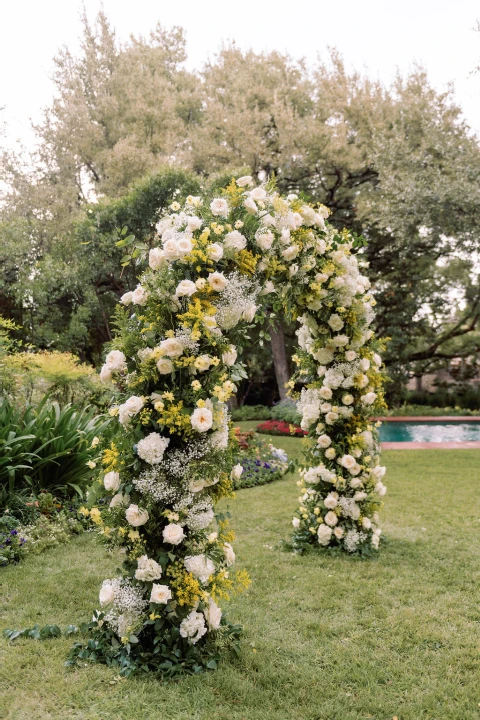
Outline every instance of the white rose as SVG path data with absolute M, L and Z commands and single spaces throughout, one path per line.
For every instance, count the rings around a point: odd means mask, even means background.
M 316 221 L 317 215 L 314 209 L 307 205 L 303 205 L 300 209 L 300 213 L 304 220 L 306 225 L 310 226 L 314 225 Z
M 106 366 L 112 371 L 126 371 L 126 358 L 122 351 L 116 350 L 111 350 L 107 355 L 105 361 Z
M 354 403 L 354 398 L 352 394 L 347 393 L 342 396 L 342 403 L 347 406 L 348 406 Z
M 236 182 L 237 186 L 242 187 L 244 187 L 253 184 L 253 180 L 252 176 L 247 175 L 249 176 L 243 176 L 237 179 Z
M 344 533 L 344 528 L 339 526 L 336 526 L 334 529 L 333 533 L 334 535 L 337 539 L 341 539 L 343 537 Z
M 224 239 L 224 245 L 226 249 L 233 249 L 237 251 L 243 250 L 247 244 L 247 240 L 245 236 L 237 230 L 233 230 L 226 235 Z
M 297 257 L 297 256 L 299 252 L 299 247 L 296 245 L 291 245 L 281 252 L 284 259 L 288 261 L 292 260 Z
M 116 493 L 112 498 L 109 504 L 109 508 L 119 507 L 123 505 L 129 505 L 130 501 L 130 496 L 126 494 Z
M 325 400 L 329 400 L 331 399 L 333 394 L 331 389 L 327 386 L 322 386 L 319 391 L 319 394 L 321 398 Z
M 161 268 L 166 262 L 165 252 L 159 248 L 154 248 L 149 251 L 149 265 L 151 269 L 156 270 Z
M 185 536 L 183 528 L 179 524 L 171 523 L 163 529 L 163 537 L 164 541 L 168 543 L 173 545 L 177 545 L 181 543 Z
M 299 269 L 299 266 L 296 264 L 292 264 L 289 269 L 289 273 L 290 277 L 292 277 L 296 275 Z
M 254 214 L 257 212 L 258 208 L 255 202 L 251 197 L 247 197 L 244 202 L 243 204 L 245 208 L 249 214 Z
M 191 232 L 200 229 L 203 223 L 203 222 L 204 221 L 196 216 L 187 216 L 187 230 Z
M 230 476 L 233 479 L 240 479 L 241 476 L 243 472 L 243 467 L 241 464 L 237 464 L 232 468 Z
M 253 321 L 257 308 L 256 304 L 250 303 L 252 304 L 247 305 L 242 314 L 242 318 L 247 322 L 249 322 Z
M 228 366 L 232 366 L 235 364 L 237 357 L 237 353 L 236 349 L 234 345 L 230 345 L 226 351 L 222 353 L 222 360 L 224 364 Z
M 346 455 L 339 459 L 339 464 L 341 464 L 344 468 L 349 469 L 353 468 L 355 466 L 356 462 L 355 458 L 351 455 L 350 454 L 346 454 Z
M 274 238 L 273 233 L 269 230 L 262 232 L 258 231 L 255 235 L 255 239 L 257 244 L 262 250 L 266 251 L 270 249 L 272 245 Z
M 138 527 L 145 524 L 149 520 L 149 515 L 147 511 L 139 508 L 137 504 L 132 504 L 126 509 L 125 516 L 130 525 L 134 527 Z
M 332 534 L 332 529 L 323 523 L 318 526 L 317 535 L 319 544 L 323 546 L 327 546 L 331 540 Z
M 190 296 L 194 294 L 197 290 L 196 284 L 192 281 L 187 279 L 183 279 L 178 285 L 175 292 L 177 296 L 181 297 L 184 296 Z
M 138 396 L 131 396 L 127 401 L 119 406 L 119 420 L 122 425 L 126 425 L 125 424 L 144 407 L 144 402 L 142 398 Z
M 120 302 L 127 306 L 131 304 L 132 303 L 132 299 L 133 293 L 130 291 L 122 295 L 120 299 Z
M 132 302 L 137 305 L 141 306 L 145 304 L 148 298 L 148 294 L 146 290 L 140 285 L 132 292 Z
M 295 226 L 294 230 L 295 229 L 297 229 L 302 226 L 303 222 L 303 219 L 299 212 L 294 212 L 293 215 L 293 219 Z
M 371 524 L 372 526 L 371 520 L 367 517 L 363 517 L 362 520 L 362 525 L 363 529 L 367 530 L 371 529 Z
M 336 525 L 338 522 L 338 518 L 336 514 L 332 511 L 329 511 L 325 516 L 324 520 L 326 524 L 332 527 Z
M 176 358 L 181 356 L 183 354 L 184 348 L 182 341 L 176 338 L 167 338 L 164 340 L 162 340 L 159 347 L 164 354 L 172 358 Z
M 163 218 L 156 224 L 156 231 L 158 235 L 162 236 L 164 232 L 172 226 L 172 219 L 168 216 L 167 216 Z
M 112 604 L 114 601 L 114 589 L 112 585 L 108 581 L 104 581 L 100 590 L 99 595 L 99 600 L 101 605 L 104 606 Z
M 268 280 L 265 284 L 261 292 L 260 291 L 260 295 L 264 296 L 273 292 L 275 292 L 275 287 L 272 281 Z
M 252 190 L 251 190 L 249 194 L 250 198 L 254 200 L 255 201 L 262 201 L 266 199 L 267 194 L 264 188 L 261 187 L 257 187 Z
M 210 203 L 210 208 L 213 215 L 218 216 L 222 216 L 226 217 L 229 212 L 228 204 L 226 200 L 221 198 L 216 198 Z
M 333 510 L 338 504 L 338 493 L 334 492 L 328 494 L 324 501 L 325 507 L 330 510 Z M 330 524 L 332 523 L 327 523 Z
M 170 374 L 173 370 L 173 365 L 172 361 L 168 358 L 161 358 L 157 361 L 156 366 L 160 374 Z
M 162 585 L 153 583 L 150 598 L 150 603 L 161 604 L 167 604 L 172 597 L 171 589 L 166 585 Z
M 300 525 L 300 520 L 298 517 L 294 517 L 292 520 L 292 524 L 295 529 L 298 529 Z
M 210 245 L 206 248 L 207 255 L 210 259 L 215 262 L 219 261 L 223 256 L 223 247 L 218 243 L 214 243 Z
M 105 383 L 110 381 L 112 378 L 112 373 L 110 369 L 109 369 L 107 365 L 103 365 L 100 372 L 100 377 L 101 381 Z
M 356 502 L 361 502 L 367 498 L 368 496 L 366 492 L 362 491 L 358 491 L 354 494 L 353 499 Z
M 188 255 L 193 249 L 193 244 L 188 237 L 182 237 L 176 241 L 177 250 L 180 256 Z
M 349 339 L 347 335 L 337 335 L 339 336 L 334 336 L 332 339 L 332 343 L 337 347 L 343 347 L 349 344 Z
M 210 630 L 217 630 L 220 626 L 222 615 L 222 611 L 216 604 L 214 600 L 210 597 L 208 601 L 208 605 L 203 611 L 208 625 Z
M 222 273 L 215 272 L 208 275 L 208 281 L 213 290 L 220 292 L 224 290 L 227 286 L 229 281 L 225 277 Z
M 328 435 L 324 434 L 320 436 L 319 436 L 317 440 L 317 444 L 322 448 L 327 448 L 331 445 L 332 441 L 330 437 Z
M 385 495 L 387 491 L 387 489 L 385 485 L 380 481 L 375 485 L 375 490 L 377 494 L 381 497 Z
M 213 423 L 213 415 L 210 409 L 203 407 L 205 408 L 196 408 L 193 413 L 191 417 L 191 424 L 193 428 L 199 432 L 206 432 L 212 427 Z
M 344 322 L 338 314 L 332 314 L 329 319 L 328 323 L 332 330 L 336 332 L 341 330 L 344 326 Z
M 165 259 L 168 261 L 172 261 L 178 259 L 179 254 L 176 242 L 172 239 L 168 239 L 164 244 L 163 248 Z
M 368 405 L 372 405 L 375 401 L 377 396 L 375 392 L 370 392 L 366 394 L 362 396 L 361 395 L 361 400 L 364 404 Z
M 334 448 L 328 448 L 325 452 L 325 456 L 326 458 L 331 460 L 335 458 L 336 456 L 336 452 Z
M 362 358 L 360 362 L 360 366 L 363 371 L 365 372 L 369 370 L 370 366 L 370 360 L 369 362 L 368 358 Z
M 386 472 L 386 467 L 384 466 L 377 466 L 371 469 L 371 475 L 374 479 L 381 480 L 384 476 Z
M 236 556 L 230 543 L 225 543 L 223 547 L 224 552 L 226 560 L 227 566 L 232 566 L 235 562 L 235 560 Z
M 355 351 L 351 350 L 350 350 L 345 353 L 345 357 L 348 362 L 350 362 L 354 360 L 357 356 L 357 354 Z
M 378 368 L 379 367 L 382 365 L 382 360 L 380 356 L 376 353 L 374 353 L 373 358 L 374 361 Z
M 108 473 L 104 477 L 104 486 L 107 491 L 115 491 L 119 489 L 120 483 L 120 477 L 118 472 L 113 471 Z
M 325 416 L 325 420 L 327 424 L 332 425 L 337 421 L 339 416 L 338 413 L 334 412 L 330 412 Z

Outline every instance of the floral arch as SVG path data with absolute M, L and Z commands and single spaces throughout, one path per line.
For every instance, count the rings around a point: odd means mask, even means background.
M 96 519 L 104 536 L 127 549 L 124 576 L 104 581 L 100 593 L 101 613 L 91 626 L 104 659 L 120 664 L 126 673 L 139 667 L 170 673 L 215 666 L 219 647 L 236 640 L 239 628 L 226 622 L 221 607 L 231 593 L 249 583 L 245 573 L 231 570 L 235 557 L 227 518 L 214 512 L 217 501 L 232 494 L 232 478 L 242 470 L 233 464 L 233 438 L 227 405 L 243 372 L 239 352 L 249 326 L 267 305 L 298 321 L 298 350 L 293 358 L 298 369 L 288 385 L 302 387 L 298 402 L 303 428 L 308 431 L 301 469 L 299 508 L 293 519 L 292 547 L 299 552 L 310 546 L 367 553 L 379 546 L 378 510 L 384 490 L 377 432 L 369 417 L 383 402 L 380 345 L 370 329 L 374 302 L 367 278 L 360 273 L 355 251 L 358 240 L 326 224 L 327 208 L 314 208 L 293 194 L 282 197 L 271 182 L 254 188 L 252 177 L 239 177 L 214 198 L 192 197 L 170 204 L 171 213 L 157 222 L 158 246 L 149 252 L 149 265 L 135 291 L 124 294 L 117 318 L 119 333 L 102 369 L 102 378 L 115 380 L 124 400 L 110 412 L 118 417 L 119 433 L 104 453 L 105 472 L 100 481 L 109 506 Z

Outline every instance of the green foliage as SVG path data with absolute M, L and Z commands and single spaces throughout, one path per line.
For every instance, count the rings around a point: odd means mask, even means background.
M 234 421 L 261 420 L 270 418 L 271 409 L 263 405 L 243 405 L 242 407 L 234 408 L 231 413 L 231 416 Z
M 296 404 L 292 399 L 286 399 L 271 408 L 271 418 L 296 425 L 300 425 L 301 420 L 301 416 L 298 412 Z
M 287 453 L 283 450 L 272 445 L 261 439 L 252 431 L 237 432 L 239 448 L 235 461 L 242 466 L 243 471 L 240 477 L 234 479 L 234 486 L 235 490 L 257 486 L 272 482 L 281 478 L 289 471 L 293 471 L 293 463 L 289 462 Z
M 91 405 L 104 408 L 111 400 L 112 390 L 105 387 L 93 367 L 80 362 L 78 357 L 68 352 L 48 351 L 41 351 L 36 353 L 26 352 L 18 352 L 5 358 L 4 363 L 8 383 L 0 378 L 0 390 L 7 393 L 18 404 L 36 404 L 46 395 L 62 404 Z
M 66 543 L 71 539 L 72 535 L 81 533 L 84 529 L 83 525 L 77 519 L 75 514 L 70 513 L 66 510 L 63 510 L 50 517 L 42 513 L 33 524 L 20 527 L 23 536 L 26 542 L 25 551 L 28 554 L 38 555 L 48 549 L 62 545 Z
M 50 402 L 46 397 L 36 408 L 29 406 L 24 409 L 17 408 L 5 399 L 0 404 L 0 508 L 7 508 L 12 501 L 18 504 L 18 495 L 23 493 L 36 494 L 42 491 L 50 491 L 67 495 L 77 492 L 81 493 L 91 479 L 92 473 L 87 464 L 94 455 L 92 443 L 95 436 L 105 431 L 110 421 L 106 416 L 97 416 L 93 408 L 80 409 L 69 405 L 62 407 L 56 402 Z
M 406 402 L 408 404 L 424 406 L 429 406 L 433 408 L 462 408 L 466 410 L 476 411 L 480 410 L 480 388 L 466 384 L 462 386 L 454 386 L 437 388 L 433 393 L 426 391 L 411 391 L 407 393 Z

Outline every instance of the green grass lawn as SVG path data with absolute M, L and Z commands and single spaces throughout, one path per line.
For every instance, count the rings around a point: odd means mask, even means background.
M 298 490 L 291 475 L 276 483 L 241 491 L 231 503 L 239 565 L 248 569 L 253 581 L 249 592 L 231 603 L 229 617 L 244 624 L 245 636 L 241 658 L 224 660 L 218 671 L 166 685 L 146 677 L 120 681 L 113 670 L 95 665 L 68 672 L 63 665 L 70 639 L 42 641 L 21 640 L 9 645 L 1 639 L 1 692 L 0 717 L 15 720 L 367 720 L 468 720 L 480 717 L 480 552 L 479 451 L 413 451 L 385 452 L 388 491 L 382 522 L 388 541 L 375 561 L 315 554 L 300 558 L 279 550 L 278 541 L 288 535 Z M 96 605 L 100 580 L 113 575 L 118 562 L 101 547 L 89 533 L 61 548 L 0 571 L 2 585 L 0 626 L 17 628 L 50 622 L 64 625 L 88 618 Z M 276 437 L 271 440 L 291 453 L 300 449 L 300 440 Z

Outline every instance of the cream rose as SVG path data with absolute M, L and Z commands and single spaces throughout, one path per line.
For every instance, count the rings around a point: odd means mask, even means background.
M 210 630 L 217 630 L 220 626 L 222 615 L 222 611 L 216 604 L 211 596 L 208 600 L 208 605 L 203 611 L 206 620 Z
M 174 338 L 167 338 L 161 341 L 160 346 L 160 350 L 166 355 L 172 358 L 176 358 L 182 355 L 184 350 L 184 346 L 180 339 Z
M 146 302 L 148 298 L 148 294 L 146 290 L 140 285 L 132 292 L 132 302 L 137 305 L 143 306 Z
M 253 184 L 253 180 L 252 176 L 248 175 L 247 176 L 243 176 L 237 179 L 236 183 L 238 187 L 244 187 Z
M 207 408 L 196 408 L 193 413 L 191 417 L 191 424 L 194 429 L 198 432 L 206 432 L 212 427 L 213 423 L 213 415 L 211 411 Z
M 224 364 L 228 366 L 232 366 L 235 364 L 237 357 L 237 353 L 236 349 L 234 345 L 230 345 L 226 351 L 222 353 L 222 360 Z
M 114 601 L 115 596 L 114 593 L 114 589 L 112 585 L 108 581 L 104 581 L 101 587 L 99 594 L 99 601 L 102 606 L 111 605 Z
M 176 289 L 176 295 L 180 297 L 185 296 L 190 296 L 194 294 L 197 290 L 196 284 L 192 281 L 187 279 L 183 279 L 178 285 Z
M 238 251 L 245 249 L 247 244 L 247 240 L 245 236 L 237 230 L 233 230 L 226 235 L 224 239 L 224 247 L 227 249 L 232 249 Z
M 132 299 L 133 293 L 130 291 L 121 296 L 120 301 L 123 304 L 127 306 L 131 304 L 132 303 Z
M 168 358 L 164 357 L 157 360 L 156 366 L 160 374 L 170 374 L 173 370 L 173 362 Z
M 149 252 L 149 265 L 151 269 L 156 270 L 160 269 L 167 261 L 165 256 L 165 252 L 159 248 L 152 248 Z
M 137 504 L 132 504 L 126 509 L 125 516 L 129 524 L 134 527 L 138 527 L 145 524 L 149 520 L 149 515 L 147 511 L 139 508 Z
M 224 552 L 226 560 L 227 566 L 232 566 L 235 562 L 235 560 L 236 556 L 230 543 L 225 543 L 223 547 Z
M 216 262 L 220 260 L 223 256 L 223 246 L 218 243 L 214 243 L 206 247 L 206 251 L 208 256 L 212 261 Z
M 225 277 L 222 273 L 215 272 L 208 275 L 208 281 L 213 290 L 220 292 L 224 290 L 227 286 L 229 281 Z
M 213 215 L 218 216 L 222 216 L 226 217 L 229 212 L 228 204 L 226 200 L 221 198 L 215 198 L 210 205 L 210 209 Z
M 120 476 L 118 472 L 111 471 L 104 476 L 104 486 L 106 490 L 110 492 L 117 491 L 120 485 Z
M 171 589 L 166 585 L 162 585 L 153 583 L 150 598 L 150 603 L 159 604 L 167 604 L 172 597 Z
M 183 528 L 179 524 L 171 523 L 163 529 L 163 538 L 165 542 L 173 545 L 177 545 L 181 543 L 185 536 Z
M 323 546 L 327 546 L 331 540 L 332 534 L 332 528 L 323 523 L 321 523 L 318 528 L 317 532 L 317 536 L 319 544 Z

